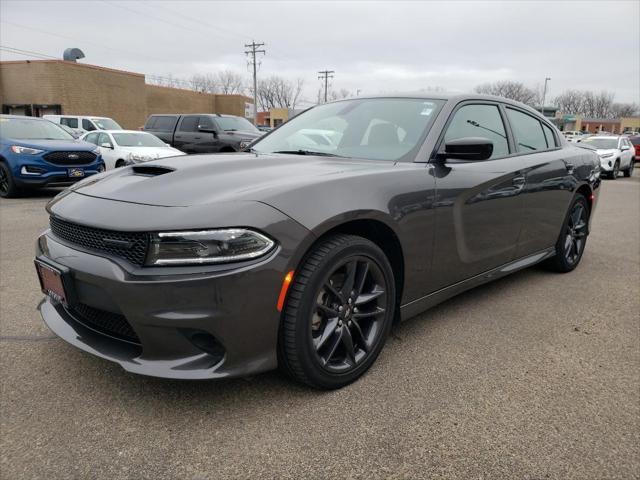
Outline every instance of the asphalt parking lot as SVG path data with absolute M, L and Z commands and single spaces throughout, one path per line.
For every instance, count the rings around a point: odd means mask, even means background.
M 179 382 L 135 376 L 106 361 L 85 354 L 51 335 L 35 308 L 41 297 L 32 263 L 34 239 L 48 225 L 44 205 L 56 191 L 40 193 L 37 197 L 0 201 L 1 478 L 108 478 L 155 479 L 288 478 L 633 479 L 640 475 L 640 179 L 636 177 L 603 182 L 595 221 L 581 265 L 572 274 L 560 275 L 533 268 L 463 294 L 399 326 L 372 370 L 360 381 L 340 391 L 320 392 L 301 387 L 274 373 L 243 379 L 213 382 Z

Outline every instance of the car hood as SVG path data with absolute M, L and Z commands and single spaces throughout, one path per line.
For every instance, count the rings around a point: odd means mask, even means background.
M 251 140 L 255 139 L 264 135 L 264 132 L 258 132 L 239 130 L 233 130 L 229 131 L 225 131 L 224 133 L 237 136 L 242 138 L 244 139 Z
M 80 140 L 28 140 L 20 139 L 2 138 L 3 143 L 9 143 L 13 145 L 26 146 L 44 150 L 79 151 L 92 151 L 96 149 L 96 145 Z
M 619 151 L 616 149 L 596 149 L 596 152 L 601 156 L 607 154 L 615 154 Z
M 269 204 L 269 199 L 282 193 L 297 190 L 301 194 L 291 198 L 304 198 L 304 188 L 312 184 L 339 181 L 352 177 L 385 172 L 395 167 L 392 162 L 344 159 L 315 156 L 285 155 L 274 155 L 245 153 L 241 154 L 196 155 L 163 159 L 115 170 L 108 173 L 90 177 L 72 187 L 73 191 L 83 195 L 119 201 L 151 205 L 180 207 L 218 202 L 241 201 L 258 201 Z
M 181 151 L 171 147 L 119 147 L 119 149 L 126 152 L 130 152 L 148 156 L 158 158 L 162 158 L 172 156 L 176 156 L 185 155 L 185 153 Z

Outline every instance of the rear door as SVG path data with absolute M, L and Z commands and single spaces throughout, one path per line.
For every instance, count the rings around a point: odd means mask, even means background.
M 566 212 L 577 184 L 574 171 L 579 162 L 580 151 L 572 146 L 561 147 L 555 129 L 526 110 L 509 105 L 505 107 L 506 115 L 515 144 L 516 156 L 522 164 L 526 180 L 522 194 L 524 201 L 524 212 L 522 220 L 522 228 L 516 257 L 521 257 L 541 251 L 554 245 L 557 240 Z
M 178 118 L 178 116 L 164 115 L 152 115 L 147 121 L 143 130 L 153 134 L 165 142 L 175 147 L 174 140 L 174 132 Z
M 473 137 L 482 137 L 490 139 L 494 146 L 492 158 L 482 161 L 432 160 L 432 174 L 436 177 L 437 196 L 434 204 L 436 208 L 436 230 L 430 289 L 435 290 L 477 275 L 509 262 L 515 258 L 523 210 L 522 192 L 525 180 L 522 168 L 522 158 L 512 157 L 513 145 L 509 140 L 502 107 L 496 102 L 472 101 L 459 104 L 451 115 L 437 146 L 438 152 L 444 152 L 445 142 L 453 139 Z

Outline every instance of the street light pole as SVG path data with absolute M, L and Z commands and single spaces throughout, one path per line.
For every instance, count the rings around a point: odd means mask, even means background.
M 543 94 L 542 100 L 541 111 L 542 115 L 545 116 L 544 111 L 545 102 L 546 98 L 547 88 L 547 82 L 552 79 L 550 77 L 546 77 L 545 80 Z

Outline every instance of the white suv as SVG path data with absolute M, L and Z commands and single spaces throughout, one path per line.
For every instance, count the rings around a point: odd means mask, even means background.
M 634 167 L 634 147 L 626 136 L 612 136 L 596 135 L 583 140 L 580 142 L 595 148 L 600 158 L 601 168 L 601 172 L 608 175 L 611 179 L 616 179 L 621 170 L 626 178 L 632 175 Z
M 89 131 L 102 130 L 122 130 L 122 127 L 109 117 L 86 116 L 66 115 L 43 115 L 43 118 L 58 124 L 65 125 L 81 135 Z

